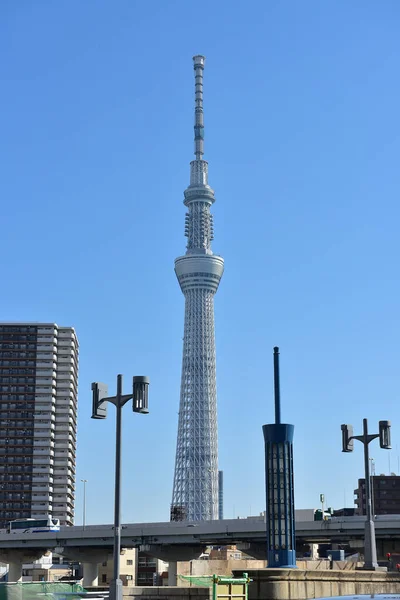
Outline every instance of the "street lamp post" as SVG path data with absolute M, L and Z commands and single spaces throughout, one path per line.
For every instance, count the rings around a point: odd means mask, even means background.
M 110 584 L 110 600 L 123 600 L 122 583 L 120 576 L 121 523 L 120 515 L 121 509 L 121 498 L 120 494 L 121 484 L 121 451 L 122 433 L 121 429 L 122 419 L 122 408 L 129 400 L 133 399 L 133 412 L 144 414 L 148 414 L 148 394 L 149 378 L 145 376 L 137 376 L 133 377 L 133 394 L 122 394 L 122 375 L 117 375 L 117 392 L 116 396 L 108 397 L 108 389 L 106 385 L 98 382 L 92 383 L 93 403 L 92 418 L 99 419 L 106 418 L 106 403 L 110 402 L 116 406 L 116 443 L 115 466 L 115 493 L 114 516 L 114 539 L 113 560 L 114 564 L 113 579 Z
M 375 570 L 378 568 L 375 535 L 375 528 L 372 513 L 371 490 L 369 450 L 369 443 L 374 439 L 379 437 L 380 443 L 380 447 L 386 449 L 391 449 L 390 436 L 390 421 L 379 421 L 379 434 L 368 434 L 368 423 L 367 419 L 363 419 L 363 434 L 359 436 L 354 436 L 352 425 L 341 424 L 342 436 L 342 452 L 352 452 L 354 447 L 354 439 L 362 442 L 364 446 L 365 489 L 366 493 L 366 511 L 364 553 L 364 569 L 369 570 Z
M 81 481 L 83 484 L 83 529 L 85 529 L 86 521 L 86 483 L 89 481 L 86 479 L 81 479 Z

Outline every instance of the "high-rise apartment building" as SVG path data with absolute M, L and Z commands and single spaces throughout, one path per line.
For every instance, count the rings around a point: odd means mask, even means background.
M 10 520 L 21 518 L 38 518 L 49 515 L 59 518 L 62 525 L 72 525 L 74 516 L 75 464 L 77 410 L 78 343 L 74 329 L 70 327 L 60 327 L 53 323 L 34 324 L 30 323 L 0 323 L 0 527 L 5 527 Z

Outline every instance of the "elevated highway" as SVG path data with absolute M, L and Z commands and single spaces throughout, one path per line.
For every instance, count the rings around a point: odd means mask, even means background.
M 137 548 L 146 553 L 171 563 L 198 558 L 206 546 L 236 544 L 247 553 L 256 558 L 264 559 L 266 555 L 265 542 L 266 535 L 264 518 L 254 518 L 202 522 L 142 523 L 123 525 L 121 533 L 121 548 Z M 97 585 L 98 564 L 106 560 L 113 547 L 114 530 L 112 525 L 93 525 L 87 526 L 62 527 L 59 532 L 45 533 L 0 533 L 0 562 L 8 563 L 17 580 L 24 562 L 30 562 L 26 557 L 38 557 L 50 551 L 62 554 L 71 560 L 83 563 L 84 573 L 88 576 L 84 580 L 84 585 Z M 348 544 L 356 550 L 363 548 L 364 528 L 365 520 L 361 517 L 345 517 L 322 521 L 296 521 L 296 538 L 299 545 L 306 543 L 325 543 Z M 400 514 L 389 518 L 377 518 L 375 523 L 378 555 L 382 560 L 387 552 L 400 551 Z
M 155 544 L 171 546 L 176 545 L 224 545 L 245 542 L 265 541 L 265 523 L 262 517 L 242 519 L 222 520 L 203 522 L 171 522 L 126 524 L 122 525 L 121 538 L 121 546 L 129 548 Z M 112 525 L 92 525 L 84 526 L 62 527 L 59 532 L 45 533 L 0 533 L 0 549 L 9 549 L 18 548 L 54 550 L 58 547 L 74 547 L 91 548 L 112 547 L 114 530 Z M 310 542 L 346 542 L 355 539 L 362 539 L 364 534 L 364 517 L 345 517 L 322 521 L 304 521 L 296 522 L 296 536 L 299 541 Z M 393 518 L 377 519 L 375 523 L 377 539 L 388 538 L 400 540 L 400 515 L 393 515 Z

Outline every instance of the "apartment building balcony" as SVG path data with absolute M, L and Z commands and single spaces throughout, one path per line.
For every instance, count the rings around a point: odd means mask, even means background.
M 55 394 L 50 393 L 45 395 L 41 394 L 42 395 L 36 395 L 35 400 L 35 410 L 51 410 L 55 409 L 55 400 L 56 402 Z
M 56 413 L 56 415 L 67 415 L 75 421 L 77 418 L 77 412 L 76 403 L 70 400 L 68 402 L 64 402 L 64 401 L 57 398 Z
M 48 365 L 44 366 L 44 365 L 41 367 L 37 367 L 36 370 L 36 382 L 40 381 L 44 379 L 55 379 L 57 374 L 55 366 Z
M 72 351 L 76 352 L 77 348 L 77 345 L 75 339 L 71 337 L 60 337 L 59 335 L 58 342 L 59 354 L 66 354 Z
M 37 394 L 48 395 L 53 395 L 54 392 L 55 394 L 55 385 L 53 386 L 49 385 L 45 387 L 43 386 L 37 386 L 36 389 Z
M 53 516 L 57 513 L 62 513 L 72 515 L 73 513 L 73 506 L 69 504 L 65 503 L 58 503 L 54 502 L 52 508 Z
M 54 440 L 54 429 L 50 429 L 52 430 L 35 430 L 35 437 L 38 438 L 48 438 L 52 440 Z
M 54 450 L 50 448 L 45 448 L 35 447 L 34 449 L 33 456 L 36 457 L 47 456 L 54 457 Z
M 54 494 L 61 494 L 62 492 L 63 495 L 67 494 L 73 497 L 73 486 L 68 483 L 67 479 L 66 477 L 64 481 L 62 481 L 62 480 L 54 482 Z
M 68 408 L 66 412 L 57 412 L 56 414 L 57 426 L 59 426 L 64 425 L 69 426 L 69 424 L 75 424 L 75 420 L 73 415 L 70 414 L 69 410 Z
M 62 499 L 65 498 L 65 495 L 70 496 L 69 500 L 72 502 L 74 495 L 72 488 L 68 485 L 67 486 L 66 482 L 62 485 L 54 485 L 54 501 L 57 502 L 58 498 L 57 499 L 57 494 L 62 494 Z
M 75 411 L 68 407 L 60 407 L 62 408 L 57 407 L 56 414 L 55 412 L 56 416 L 57 422 L 62 422 L 68 424 L 72 424 L 75 428 L 76 424 L 77 416 Z
M 62 390 L 58 389 L 57 392 L 57 404 L 65 402 L 65 403 L 70 402 L 76 403 L 76 398 L 77 394 L 73 391 L 69 389 L 64 389 Z
M 68 468 L 74 471 L 75 473 L 75 469 L 74 465 L 75 461 L 70 458 L 65 458 L 61 459 L 56 457 L 54 460 L 54 467 L 63 468 Z
M 73 455 L 74 446 L 72 442 L 64 441 L 57 440 L 56 446 L 55 449 L 55 457 L 60 459 L 65 457 L 66 455 L 67 457 L 67 452 L 71 452 Z
M 39 502 L 37 503 L 32 503 L 31 508 L 32 512 L 36 511 L 43 514 L 43 512 L 49 512 L 52 508 L 52 503 L 48 502 Z
M 34 414 L 33 412 L 34 417 L 40 418 L 41 415 L 44 419 L 47 416 L 52 419 L 55 415 L 56 411 L 55 401 L 48 401 L 50 400 L 45 401 L 41 400 L 40 402 L 35 401 Z
M 37 339 L 38 344 L 39 342 L 52 343 L 57 344 L 58 333 L 57 331 L 53 329 L 53 331 L 44 333 L 43 331 L 38 330 Z
M 50 350 L 45 350 L 38 348 L 37 354 L 36 357 L 37 361 L 42 360 L 49 360 L 55 362 L 57 361 L 57 355 L 54 351 Z
M 54 431 L 55 431 L 55 441 L 58 442 L 64 442 L 69 441 L 73 443 L 75 439 L 75 428 L 71 425 L 73 424 L 67 424 L 67 426 L 60 426 L 57 422 L 57 425 Z
M 67 478 L 73 478 L 75 473 L 75 467 L 64 463 L 62 464 L 55 464 L 54 467 L 54 473 L 53 473 L 55 477 L 59 477 L 61 476 Z
M 52 481 L 52 477 L 47 474 L 33 474 L 32 479 L 32 484 L 35 484 L 44 487 L 48 488 Z
M 75 381 L 77 378 L 77 369 L 72 365 L 62 365 L 64 366 L 59 366 L 57 372 L 57 380 L 70 380 Z
M 55 433 L 57 434 L 57 438 L 62 438 L 72 434 L 72 432 L 74 429 L 70 423 L 64 422 L 60 422 L 62 423 L 57 423 L 55 429 Z
M 75 457 L 74 456 L 71 452 L 64 450 L 57 452 L 57 449 L 55 452 L 54 462 L 55 466 L 62 466 L 60 465 L 67 467 L 67 463 L 69 463 L 70 462 L 73 466 Z
M 48 449 L 54 449 L 55 444 L 53 440 L 51 439 L 46 439 L 42 438 L 44 439 L 34 439 L 33 442 L 33 449 L 39 448 Z
M 39 519 L 47 517 L 49 511 L 43 510 L 37 510 L 33 511 L 31 508 L 31 517 L 29 518 L 38 519 Z
M 34 455 L 32 461 L 32 465 L 34 466 L 41 465 L 45 466 L 50 465 L 48 466 L 53 466 L 54 462 L 53 458 L 47 455 L 42 456 L 38 456 Z
M 35 477 L 35 475 L 51 475 L 53 474 L 53 470 L 52 466 L 48 465 L 36 464 L 32 466 L 32 481 Z
M 43 485 L 43 483 L 39 484 L 35 484 L 32 482 L 33 483 L 31 488 L 32 494 L 32 495 L 37 494 L 41 492 L 52 495 L 53 491 L 53 486 L 51 485 Z
M 55 457 L 62 458 L 69 455 L 67 454 L 71 452 L 74 456 L 76 449 L 76 445 L 75 441 L 57 438 L 56 440 L 55 453 Z
M 33 518 L 39 518 L 35 515 L 45 516 L 44 515 L 48 516 L 49 512 L 53 511 L 52 510 L 52 504 L 45 501 L 44 502 L 36 503 L 33 507 L 32 503 L 30 506 L 31 514 L 30 516 Z
M 70 350 L 64 353 L 59 352 L 58 355 L 58 364 L 61 365 L 76 364 L 77 360 L 76 359 L 75 353 L 71 352 L 71 348 Z
M 42 418 L 42 420 L 38 416 L 34 421 L 34 425 L 35 431 L 39 430 L 43 430 L 44 428 L 48 428 L 50 432 L 55 430 L 55 420 L 53 419 L 46 420 Z
M 56 394 L 58 396 L 66 396 L 72 394 L 76 398 L 77 390 L 75 385 L 71 383 L 61 384 L 57 383 Z
M 74 362 L 70 362 L 68 363 L 64 363 L 58 364 L 57 371 L 57 375 L 59 378 L 63 378 L 63 376 L 69 377 L 70 376 L 74 377 L 76 380 L 77 376 L 77 373 L 78 369 L 76 364 Z
M 45 502 L 49 503 L 53 501 L 53 496 L 49 494 L 45 493 L 41 494 L 32 494 L 31 501 L 33 505 L 37 505 L 38 503 Z

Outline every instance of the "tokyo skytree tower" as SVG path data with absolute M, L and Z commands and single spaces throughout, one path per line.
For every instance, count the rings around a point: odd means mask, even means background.
M 180 404 L 171 514 L 171 520 L 205 521 L 218 519 L 218 449 L 217 426 L 216 363 L 214 325 L 214 297 L 223 273 L 224 262 L 221 257 L 213 254 L 211 247 L 213 236 L 213 219 L 209 209 L 215 200 L 214 192 L 208 184 L 208 164 L 204 159 L 203 76 L 205 57 L 198 55 L 193 58 L 195 74 L 195 103 L 194 148 L 195 159 L 190 164 L 190 184 L 184 193 L 184 203 L 187 208 L 185 223 L 185 234 L 188 238 L 186 254 L 175 260 L 175 270 L 185 301 L 185 312 Z

